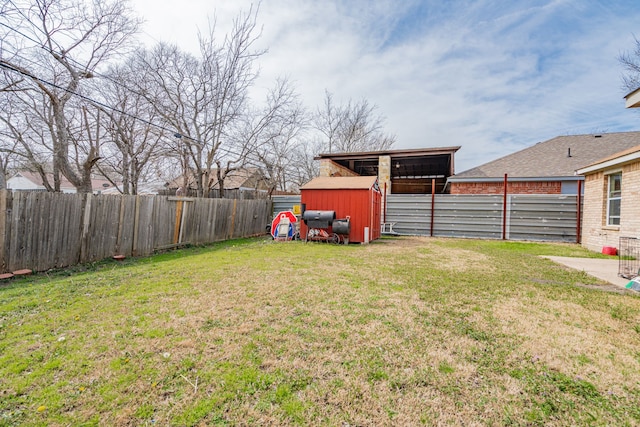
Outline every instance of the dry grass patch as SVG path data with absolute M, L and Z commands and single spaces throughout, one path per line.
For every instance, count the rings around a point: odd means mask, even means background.
M 543 301 L 539 298 L 533 299 L 514 299 L 497 304 L 494 309 L 496 317 L 502 321 L 504 332 L 515 333 L 522 338 L 521 349 L 535 361 L 546 364 L 549 368 L 573 377 L 587 379 L 595 384 L 599 389 L 620 395 L 625 393 L 624 384 L 632 384 L 637 380 L 640 369 L 640 359 L 638 351 L 640 343 L 640 336 L 634 326 L 640 324 L 640 318 L 636 302 L 631 298 L 632 305 L 623 301 L 608 302 L 597 308 L 560 300 L 552 301 Z M 628 313 L 624 320 L 612 315 L 617 309 Z
M 560 255 L 582 251 L 567 245 L 511 244 L 450 239 L 400 238 L 379 241 L 367 246 L 341 246 L 293 242 L 282 244 L 260 239 L 186 250 L 120 264 L 104 263 L 92 271 L 65 277 L 33 277 L 0 290 L 0 399 L 0 425 L 490 425 L 566 425 L 587 424 L 632 425 L 640 423 L 640 386 L 633 372 L 638 370 L 639 298 L 598 292 L 573 286 L 540 284 L 550 282 L 575 283 L 584 277 L 537 259 L 539 252 Z

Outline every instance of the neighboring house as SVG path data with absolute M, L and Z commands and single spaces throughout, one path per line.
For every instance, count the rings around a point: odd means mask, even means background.
M 261 169 L 257 168 L 241 168 L 229 172 L 224 179 L 223 185 L 225 190 L 252 191 L 262 191 L 267 192 L 269 189 L 268 183 Z M 170 182 L 168 186 L 169 190 L 174 192 L 179 188 L 184 187 L 185 178 L 181 176 Z M 217 169 L 212 169 L 210 175 L 210 179 L 214 182 L 209 188 L 216 190 L 220 188 L 219 182 L 217 180 Z M 196 190 L 197 188 L 193 175 L 191 173 L 187 179 L 187 183 L 186 187 L 191 190 Z
M 637 88 L 629 93 L 624 97 L 626 102 L 625 103 L 626 108 L 639 108 L 640 106 L 640 88 Z
M 43 181 L 40 175 L 37 173 L 25 171 L 22 171 L 15 174 L 7 180 L 7 189 L 10 189 L 14 191 L 46 191 L 46 187 L 43 185 Z M 101 194 L 102 192 L 114 187 L 108 180 L 102 179 L 92 179 L 93 194 Z M 64 193 L 76 193 L 77 191 L 75 187 L 65 178 L 61 176 L 60 191 Z M 47 174 L 47 178 L 50 184 L 53 185 L 53 174 Z
M 627 150 L 620 152 L 579 169 L 578 173 L 585 176 L 585 185 L 582 227 L 582 245 L 590 250 L 599 251 L 605 246 L 618 247 L 619 237 L 640 237 L 640 144 Z
M 577 194 L 579 181 L 583 181 L 585 177 L 576 174 L 576 170 L 609 156 L 640 144 L 640 132 L 612 133 L 560 136 L 537 144 L 522 150 L 455 175 L 448 179 L 451 194 L 502 194 L 504 190 L 504 174 L 508 176 L 507 192 L 511 194 Z
M 163 181 L 157 181 L 155 182 L 151 182 L 139 183 L 137 186 L 137 195 L 157 195 L 166 190 L 167 183 Z M 117 195 L 122 195 L 122 186 L 117 187 L 112 185 L 110 188 L 102 192 L 102 194 Z
M 432 190 L 432 183 L 435 183 L 435 192 L 440 193 L 445 192 L 445 186 L 447 178 L 454 174 L 454 156 L 461 146 L 441 147 L 414 149 L 343 153 L 320 154 L 315 160 L 320 160 L 320 177 L 371 176 L 377 176 L 381 190 L 386 194 L 430 194 Z

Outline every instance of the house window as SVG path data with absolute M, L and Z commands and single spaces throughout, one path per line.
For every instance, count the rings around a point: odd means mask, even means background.
M 607 225 L 620 225 L 621 199 L 621 187 L 622 173 L 615 173 L 608 176 L 608 184 L 607 207 Z

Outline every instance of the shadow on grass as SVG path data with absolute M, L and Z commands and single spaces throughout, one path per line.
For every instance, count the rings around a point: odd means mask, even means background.
M 40 272 L 29 275 L 0 280 L 0 291 L 19 288 L 25 286 L 67 277 L 130 267 L 152 263 L 161 263 L 199 255 L 206 253 L 226 250 L 239 247 L 243 247 L 260 242 L 272 242 L 270 236 L 260 236 L 256 237 L 236 239 L 200 245 L 186 245 L 180 248 L 157 251 L 154 255 L 139 257 L 130 257 L 120 261 L 110 258 L 106 258 L 102 260 L 83 264 Z

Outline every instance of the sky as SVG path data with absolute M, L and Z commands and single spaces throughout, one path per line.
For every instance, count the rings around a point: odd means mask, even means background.
M 259 60 L 260 74 L 255 91 L 271 87 L 278 77 L 289 77 L 309 110 L 314 110 L 322 103 L 326 89 L 340 102 L 364 99 L 378 106 L 378 113 L 386 117 L 385 131 L 396 136 L 395 149 L 461 146 L 455 158 L 455 172 L 460 172 L 560 135 L 631 131 L 640 130 L 640 111 L 624 109 L 623 69 L 618 60 L 619 54 L 634 50 L 635 34 L 640 38 L 640 4 L 635 0 L 332 0 L 264 0 L 259 5 L 258 24 L 262 31 L 257 45 L 268 50 Z M 250 0 L 184 0 L 180 3 L 151 0 L 132 0 L 133 9 L 145 20 L 140 40 L 150 46 L 159 41 L 170 42 L 197 55 L 197 30 L 205 32 L 214 16 L 221 39 L 239 12 L 259 4 Z

